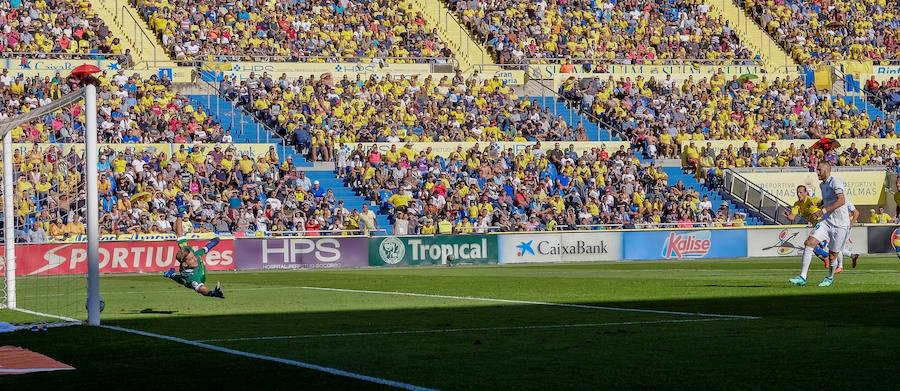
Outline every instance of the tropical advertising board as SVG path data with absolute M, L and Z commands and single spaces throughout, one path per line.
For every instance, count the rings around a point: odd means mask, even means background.
M 451 236 L 427 236 L 372 238 L 369 242 L 369 266 L 376 266 L 440 265 L 449 263 L 454 264 L 494 264 L 498 263 L 497 235 L 453 235 Z

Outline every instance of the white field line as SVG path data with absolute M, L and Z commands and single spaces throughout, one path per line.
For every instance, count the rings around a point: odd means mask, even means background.
M 759 319 L 762 317 L 755 316 L 720 314 L 687 312 L 633 308 L 614 307 L 579 304 L 560 303 L 506 299 L 465 296 L 457 296 L 403 292 L 363 290 L 305 286 L 297 288 L 303 289 L 338 292 L 355 293 L 416 297 L 438 298 L 445 299 L 519 304 L 548 306 L 570 308 L 628 312 L 661 314 L 670 315 L 693 316 L 716 318 Z
M 49 314 L 41 312 L 34 311 L 22 308 L 13 308 L 12 310 L 20 312 L 37 316 L 52 318 L 64 321 L 66 322 L 81 323 L 81 321 L 76 319 L 71 318 L 62 316 Z
M 279 363 L 326 373 L 330 374 L 401 389 L 420 391 L 431 391 L 431 389 L 410 384 L 356 373 L 329 367 L 312 364 L 301 361 L 247 352 L 242 351 L 176 337 L 116 326 L 103 325 L 101 327 L 112 330 L 165 340 L 210 350 L 238 356 Z
M 704 313 L 674 311 L 647 309 L 601 306 L 578 304 L 559 303 L 490 298 L 467 296 L 457 296 L 402 292 L 345 289 L 337 288 L 302 286 L 281 286 L 279 287 L 235 288 L 227 291 L 252 291 L 297 289 L 338 292 L 374 294 L 447 299 L 505 303 L 550 306 L 572 308 L 628 312 L 651 313 L 657 314 L 719 318 L 761 319 L 761 317 L 754 316 Z M 107 292 L 106 295 L 119 294 L 146 294 L 181 293 L 181 289 L 171 289 L 155 291 L 133 291 Z
M 551 325 L 509 326 L 440 329 L 369 332 L 338 333 L 295 335 L 250 337 L 215 339 L 195 340 L 199 342 L 226 342 L 272 340 L 338 337 L 375 336 L 418 334 L 430 334 L 453 333 L 487 331 L 541 330 L 546 329 L 585 328 L 609 326 L 639 325 L 654 324 L 679 323 L 743 320 L 742 318 L 702 318 L 698 319 L 674 319 L 666 320 L 594 323 L 561 324 Z
M 181 294 L 182 289 L 173 289 L 146 290 L 136 291 L 122 291 L 102 292 L 102 295 L 123 295 L 146 294 L 170 294 L 172 293 Z M 276 286 L 274 287 L 238 288 L 231 288 L 226 290 L 233 292 L 238 291 L 258 291 L 277 290 L 308 289 L 308 287 L 286 286 Z M 783 272 L 790 269 L 751 269 L 755 272 L 754 276 L 788 275 Z M 855 285 L 864 286 L 887 285 L 896 285 L 898 284 L 876 282 L 874 283 L 849 282 L 839 277 L 836 282 L 842 285 Z M 87 292 L 74 292 L 70 294 L 26 295 L 19 294 L 18 298 L 55 297 L 71 296 L 73 294 L 85 296 Z M 856 274 L 869 274 L 900 273 L 900 270 L 853 270 L 851 275 Z M 671 270 L 649 269 L 637 269 L 635 270 L 606 270 L 605 272 L 627 273 L 636 272 L 664 272 L 671 273 Z M 730 272 L 734 272 L 734 270 L 728 269 L 703 269 L 693 271 Z M 736 279 L 734 275 L 725 277 L 740 281 L 751 280 L 750 276 Z M 685 280 L 694 282 L 705 281 L 704 279 L 690 278 Z M 552 274 L 548 274 L 547 277 L 552 279 Z M 770 271 L 775 273 L 758 273 Z M 789 284 L 785 283 L 784 286 L 789 288 Z M 771 285 L 774 288 L 779 286 Z M 766 284 L 766 282 L 761 282 L 761 284 Z

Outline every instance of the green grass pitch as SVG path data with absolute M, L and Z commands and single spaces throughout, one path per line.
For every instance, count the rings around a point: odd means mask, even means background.
M 892 257 L 863 257 L 859 268 L 843 272 L 831 289 L 814 286 L 826 275 L 821 263 L 813 264 L 808 288 L 791 287 L 786 280 L 797 273 L 798 259 L 724 260 L 501 266 L 484 266 L 237 273 L 214 273 L 208 280 L 223 282 L 228 300 L 205 299 L 156 275 L 103 276 L 102 290 L 106 303 L 104 323 L 277 358 L 294 360 L 423 387 L 442 389 L 658 389 L 679 388 L 752 389 L 821 388 L 894 389 L 900 377 L 900 261 Z M 0 344 L 26 347 L 77 367 L 75 371 L 0 377 L 0 390 L 74 389 L 365 389 L 385 386 L 264 360 L 237 356 L 180 343 L 100 328 L 69 327 L 40 332 L 23 331 L 0 335 Z M 0 313 L 1 320 L 27 320 L 6 310 Z M 759 319 L 715 316 L 711 315 L 740 315 Z

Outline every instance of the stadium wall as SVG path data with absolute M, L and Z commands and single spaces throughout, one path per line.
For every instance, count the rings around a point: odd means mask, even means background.
M 567 231 L 490 234 L 367 237 L 359 236 L 271 237 L 227 237 L 204 258 L 210 270 L 221 271 L 238 270 L 346 268 L 375 267 L 544 263 L 608 262 L 651 260 L 689 260 L 709 258 L 749 259 L 767 257 L 798 257 L 811 227 L 795 226 L 781 226 L 671 230 L 655 229 L 607 231 Z M 171 239 L 160 240 L 148 235 L 138 240 L 101 242 L 101 272 L 106 273 L 158 273 L 177 266 L 174 257 L 178 245 Z M 86 243 L 57 243 L 17 245 L 18 275 L 84 274 L 86 270 Z M 900 225 L 856 225 L 851 232 L 850 244 L 854 253 L 867 254 L 892 254 L 900 240 Z M 206 244 L 206 239 L 191 239 L 190 244 L 198 248 Z M 0 257 L 0 274 L 4 264 Z

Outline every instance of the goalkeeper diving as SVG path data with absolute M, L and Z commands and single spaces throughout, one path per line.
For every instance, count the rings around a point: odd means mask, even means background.
M 202 258 L 206 254 L 219 243 L 219 238 L 217 237 L 208 242 L 204 247 L 198 250 L 194 250 L 188 243 L 187 239 L 182 238 L 178 239 L 178 245 L 179 249 L 176 255 L 176 259 L 179 263 L 179 271 L 176 273 L 175 267 L 170 269 L 163 275 L 173 280 L 177 283 L 195 291 L 199 294 L 205 296 L 224 299 L 224 294 L 222 290 L 221 285 L 217 282 L 215 289 L 210 290 L 206 285 L 206 269 Z

